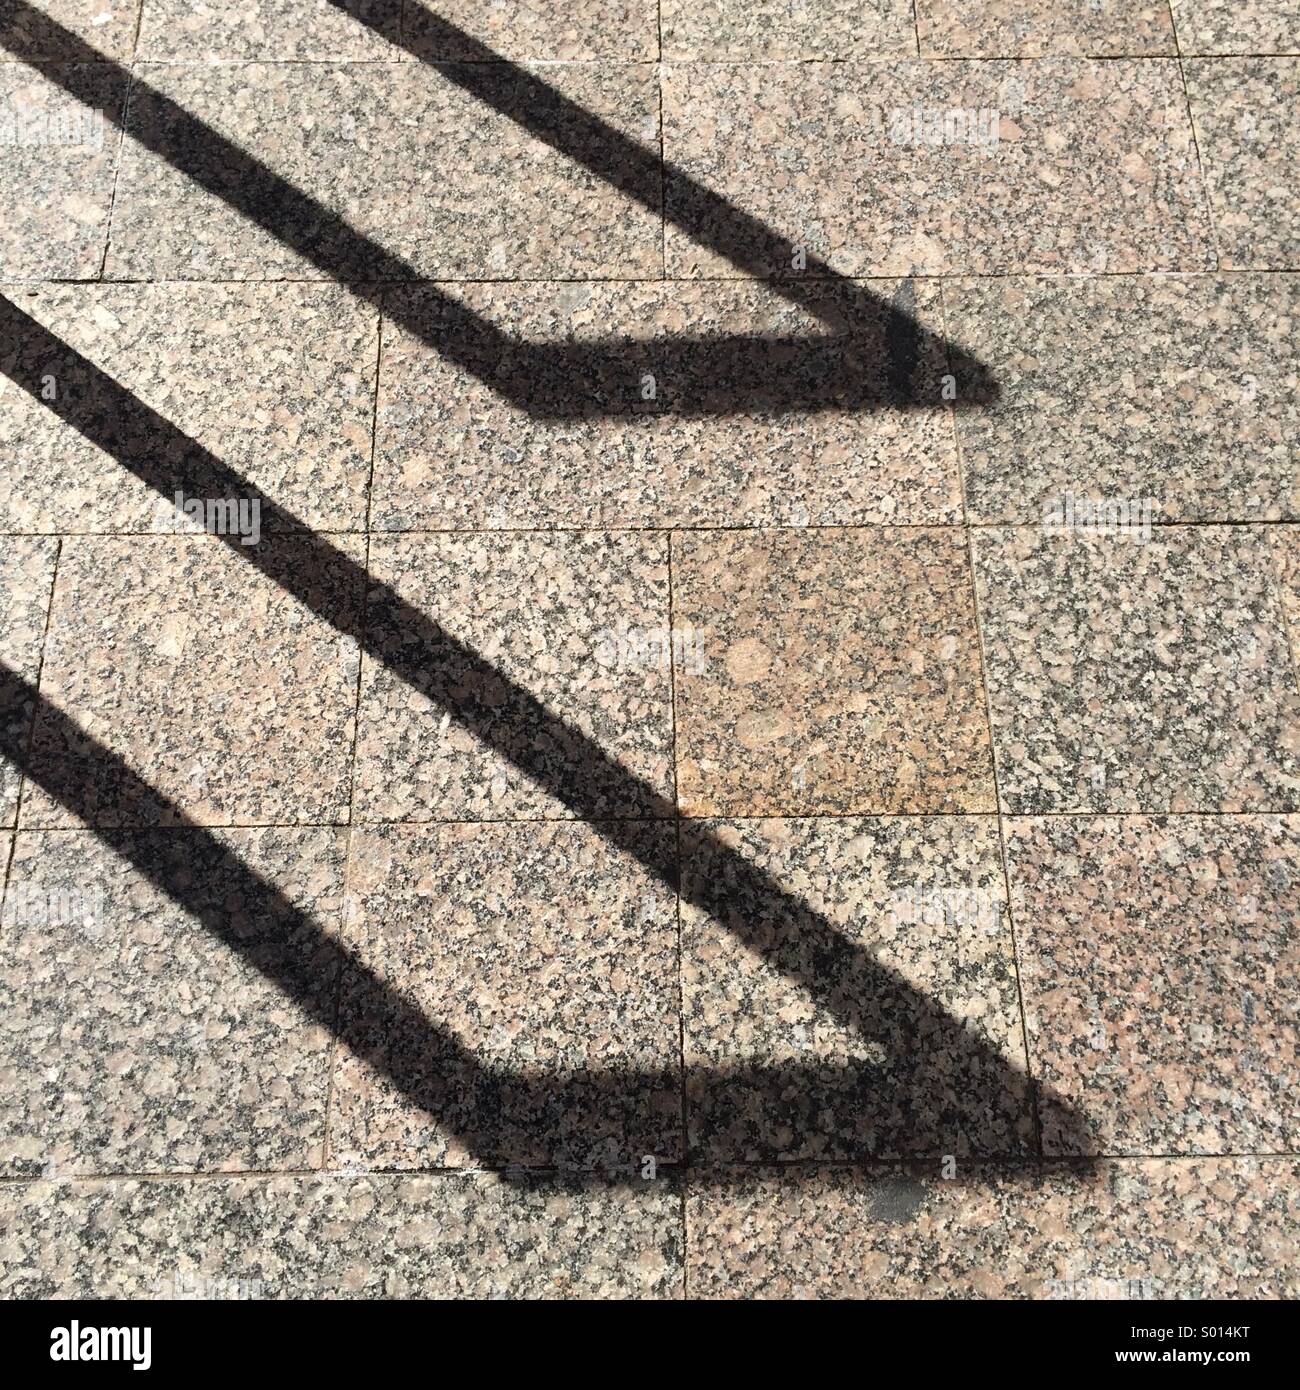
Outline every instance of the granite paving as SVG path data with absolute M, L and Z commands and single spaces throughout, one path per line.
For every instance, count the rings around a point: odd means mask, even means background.
M 0 0 L 0 1294 L 19 1299 L 1292 1299 L 1300 1295 L 1300 514 L 1299 8 L 1294 0 L 572 0 Z
M 1125 0 L 915 0 L 922 57 L 1001 58 L 1013 57 L 1034 58 L 1059 54 L 1105 56 L 1140 56 L 1171 55 L 1177 51 L 1168 3 Z
M 1193 60 L 1185 64 L 1189 96 L 1215 224 L 1220 268 L 1236 270 L 1282 271 L 1294 268 L 1300 236 L 1296 180 L 1297 156 L 1300 151 L 1300 57 L 1258 57 Z
M 1182 52 L 1190 54 L 1215 55 L 1294 53 L 1300 50 L 1300 5 L 1294 0 L 1169 0 Z

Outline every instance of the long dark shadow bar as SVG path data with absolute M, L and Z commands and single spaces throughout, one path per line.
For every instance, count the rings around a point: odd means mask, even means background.
M 912 288 L 905 282 L 895 301 L 887 301 L 811 259 L 803 278 L 770 278 L 769 287 L 818 318 L 829 331 L 805 337 L 756 334 L 541 344 L 514 338 L 469 309 L 445 288 L 412 295 L 389 289 L 393 282 L 420 281 L 420 272 L 244 151 L 137 75 L 130 80 L 130 111 L 104 114 L 123 125 L 131 137 L 358 296 L 368 301 L 517 407 L 542 419 L 602 416 L 635 419 L 648 413 L 636 390 L 648 363 L 661 386 L 657 413 L 715 416 L 893 408 L 943 409 L 940 377 L 950 373 L 961 383 L 953 405 L 963 409 L 991 403 L 997 387 L 980 361 L 922 326 L 910 311 Z M 661 157 L 563 96 L 533 73 L 503 61 L 436 66 L 438 72 L 638 202 L 660 211 Z M 671 220 L 749 275 L 769 276 L 789 260 L 790 242 L 675 168 L 668 169 L 681 204 L 667 211 Z M 68 55 L 57 65 L 33 65 L 76 99 L 92 105 L 100 96 L 105 68 L 127 81 L 126 70 L 23 0 L 12 4 L 34 46 Z
M 236 553 L 425 697 L 672 888 L 738 936 L 767 967 L 791 979 L 860 1039 L 874 1062 L 853 1063 L 819 1079 L 817 1071 L 772 1069 L 692 1077 L 705 1129 L 731 1130 L 737 1115 L 810 1114 L 860 1130 L 864 1113 L 880 1114 L 877 1145 L 962 1153 L 970 1135 L 1011 1133 L 1029 1112 L 1027 1078 L 973 1028 L 951 1016 L 704 828 L 693 824 L 695 871 L 680 874 L 674 837 L 645 834 L 645 821 L 672 821 L 675 806 L 517 684 L 321 536 L 307 533 L 300 521 L 12 303 L 0 296 L 0 370 L 39 401 L 44 377 L 54 374 L 60 390 L 45 406 L 163 495 L 256 497 L 262 508 L 263 539 L 246 547 L 237 535 L 223 538 Z M 113 805 L 128 805 L 143 819 L 171 822 L 178 812 L 48 705 L 36 718 L 30 749 L 10 748 L 10 756 L 93 827 Z M 399 1086 L 436 1114 L 471 1060 L 445 1052 L 384 994 L 374 994 L 370 1010 L 375 1021 L 365 1046 Z M 1060 1098 L 1043 1095 L 1071 1134 L 1087 1135 L 1086 1122 Z M 348 592 L 368 597 L 365 606 L 337 598 Z M 636 819 L 610 819 L 632 806 Z
M 858 1138 L 854 1153 L 990 1151 L 1012 1155 L 1029 1108 L 1027 1078 L 972 1028 L 947 1014 L 700 826 L 687 872 L 680 873 L 674 837 L 646 833 L 646 821 L 670 821 L 675 808 L 537 700 L 318 536 L 283 537 L 302 523 L 10 303 L 3 303 L 4 371 L 34 395 L 43 374 L 55 372 L 62 386 L 50 408 L 163 494 L 258 498 L 267 538 L 236 551 L 535 780 L 569 809 L 746 942 L 764 964 L 798 983 L 859 1037 L 869 1062 L 691 1072 L 686 1079 L 703 1152 L 717 1158 L 711 1137 L 777 1131 L 797 1118 Z M 842 331 L 846 301 L 857 315 L 846 331 L 806 339 L 738 338 L 546 345 L 515 341 L 440 290 L 408 297 L 355 281 L 410 281 L 417 273 L 145 83 L 135 80 L 130 135 L 334 278 L 339 279 L 521 407 L 539 415 L 625 413 L 628 363 L 675 353 L 667 372 L 670 409 L 700 414 L 896 405 L 936 406 L 932 373 L 917 371 L 936 345 L 910 314 L 813 263 L 807 281 L 773 281 L 774 289 Z M 359 978 L 361 1003 L 348 1042 L 419 1106 L 450 1121 L 473 1151 L 496 1163 L 555 1156 L 578 1127 L 616 1124 L 602 1107 L 631 1088 L 658 1094 L 678 1081 L 674 1074 L 502 1075 L 490 1072 L 378 980 L 354 953 L 321 940 L 313 967 L 276 963 L 266 972 L 312 1011 L 324 971 Z M 57 711 L 38 705 L 31 744 L 6 741 L 4 750 L 37 781 L 187 907 L 229 940 L 216 894 L 191 887 L 162 847 L 167 832 L 116 830 L 94 824 L 114 802 L 176 822 L 179 812 Z M 660 158 L 567 101 L 524 70 L 500 63 L 493 72 L 438 69 L 647 206 L 658 208 Z M 686 210 L 668 215 L 749 273 L 770 274 L 789 244 L 674 170 Z M 74 61 L 124 71 L 20 0 L 18 7 Z M 982 368 L 966 359 L 961 406 L 993 398 L 994 390 Z M 368 594 L 367 608 L 337 606 L 338 587 L 317 582 L 326 567 Z M 44 70 L 80 100 L 94 95 L 74 66 Z M 237 862 L 220 861 L 218 876 L 256 892 L 257 877 Z M 11 678 L 3 703 L 11 711 L 38 698 Z M 774 360 L 804 385 L 792 390 L 771 384 Z M 1082 1138 L 1087 1125 L 1056 1097 L 1041 1096 L 1063 1114 Z M 790 373 L 789 355 L 813 353 L 811 372 Z M 562 384 L 558 392 L 538 393 L 539 376 Z M 640 819 L 607 819 L 629 805 Z
M 431 1116 L 482 1165 L 549 1169 L 570 1186 L 634 1178 L 646 1152 L 669 1164 L 680 1162 L 676 1117 L 682 1079 L 676 1066 L 657 1071 L 572 1069 L 561 1073 L 517 1071 L 489 1066 L 370 968 L 363 948 L 312 920 L 271 882 L 247 866 L 215 833 L 189 821 L 177 806 L 168 805 L 170 823 L 165 829 L 94 828 L 96 837 L 292 1000 L 311 1022 L 337 1032 L 352 1052 L 391 1082 L 403 1097 Z M 111 782 L 128 802 L 159 805 L 162 799 L 122 759 L 37 694 L 35 687 L 0 662 L 0 753 L 73 815 L 94 819 L 94 788 Z M 827 1098 L 838 1098 L 844 1124 L 876 1108 L 860 1068 L 831 1062 L 693 1070 L 686 1078 L 705 1122 L 723 1128 L 761 1103 L 772 1127 L 797 1116 L 826 1115 Z M 889 1107 L 875 1133 L 880 1146 L 915 1150 L 921 1140 L 931 1154 L 961 1140 L 961 1124 L 988 1119 L 967 1105 L 959 1116 L 921 1082 L 922 1067 L 888 1092 Z M 984 1092 L 982 1104 L 1004 1110 L 1009 1100 L 1024 1100 L 1024 1077 L 1004 1077 L 1007 1065 L 990 1053 L 982 1079 L 990 1088 L 1014 1079 L 1015 1090 Z M 941 1017 L 919 996 L 897 1000 L 917 1013 L 911 1022 L 940 1048 L 952 1041 Z M 17 712 L 36 717 L 47 736 L 38 747 L 30 746 Z M 602 1163 L 583 1163 L 585 1154 L 600 1152 Z M 77 746 L 75 760 L 57 751 Z M 340 1021 L 339 993 L 348 1005 Z

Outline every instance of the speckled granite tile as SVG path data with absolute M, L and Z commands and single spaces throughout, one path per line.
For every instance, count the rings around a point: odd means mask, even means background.
M 916 18 L 922 57 L 955 58 L 1027 58 L 1057 55 L 1139 56 L 1172 55 L 1177 50 L 1167 2 L 1135 3 L 1130 0 L 916 0 Z
M 393 44 L 399 33 L 401 0 L 305 0 L 196 0 L 144 0 L 137 55 L 143 60 L 365 60 L 400 59 L 400 50 Z
M 592 813 L 617 816 L 663 815 L 660 799 L 671 795 L 671 671 L 654 638 L 665 636 L 669 620 L 667 541 L 663 535 L 517 534 L 503 535 L 414 535 L 374 539 L 369 559 L 372 575 L 545 706 L 546 714 L 569 725 L 655 791 L 644 796 L 631 778 L 607 778 L 592 766 L 582 743 L 543 721 L 542 713 L 521 703 L 504 683 L 458 670 L 452 640 L 423 641 L 381 594 L 371 602 L 367 628 L 383 654 L 417 674 L 428 671 L 427 691 L 446 687 L 471 721 L 526 758 L 542 757 L 549 786 L 545 791 L 428 695 L 417 691 L 369 654 L 363 658 L 354 803 L 358 819 L 374 821 L 555 817 L 570 814 L 550 789 L 575 793 Z
M 240 923 L 241 951 L 232 950 L 90 831 L 17 835 L 0 940 L 0 1067 L 5 1075 L 0 1166 L 7 1176 L 64 1176 L 86 1173 L 302 1168 L 320 1163 L 332 1035 L 263 974 L 263 969 L 319 985 L 313 1004 L 327 1015 L 337 985 L 331 961 L 317 962 L 318 940 L 264 905 L 229 902 Z M 342 900 L 344 843 L 341 830 L 274 828 L 213 832 L 221 842 L 326 930 L 335 930 Z M 204 883 L 217 902 L 231 893 L 221 854 L 196 833 L 178 829 L 130 833 L 136 851 L 164 871 Z
M 1062 1134 L 1051 1097 L 1040 1107 L 1046 1153 L 1172 1154 L 1284 1152 L 1300 1147 L 1300 1100 L 1295 1089 L 1300 1010 L 1300 817 L 1182 816 L 1154 818 L 1009 818 L 1005 823 L 1007 858 L 1033 1072 L 1086 1118 Z
M 1210 236 L 1181 76 L 1174 60 L 1044 60 L 1036 63 L 890 62 L 754 66 L 690 64 L 664 69 L 665 156 L 687 174 L 846 274 L 973 273 L 1206 269 L 1212 265 Z M 686 276 L 735 275 L 730 263 L 704 244 L 729 241 L 732 231 L 670 171 L 666 189 L 668 274 Z
M 1300 4 L 1295 0 L 1170 0 L 1182 51 L 1191 54 L 1247 54 L 1294 53 L 1300 49 Z
M 1292 1160 L 1217 1159 L 1102 1163 L 1091 1169 L 1052 1164 L 1041 1183 L 1004 1169 L 965 1168 L 947 1182 L 923 1170 L 825 1170 L 798 1183 L 774 1172 L 717 1185 L 694 1185 L 687 1198 L 688 1286 L 694 1298 L 958 1297 L 1107 1300 L 1296 1297 L 1299 1292 L 1297 1230 L 1300 1226 L 1300 1165 Z
M 350 974 L 344 979 L 331 1130 L 330 1164 L 402 1169 L 508 1163 L 639 1173 L 644 1155 L 677 1162 L 681 1145 L 677 931 L 674 893 L 636 859 L 581 821 L 528 825 L 491 824 L 384 827 L 354 831 L 349 868 L 350 935 L 365 965 L 464 1051 L 443 1053 L 428 1032 L 413 1036 L 366 979 Z M 671 825 L 647 822 L 637 832 L 653 862 L 668 862 L 676 852 Z
M 1270 535 L 1274 548 L 1274 568 L 1290 635 L 1294 669 L 1298 683 L 1300 680 L 1300 530 L 1290 526 L 1271 528 Z
M 38 0 L 32 6 L 78 39 L 91 45 L 106 57 L 121 60 L 131 58 L 141 0 Z M 11 0 L 0 0 L 0 62 L 12 58 L 49 60 L 78 55 L 74 43 L 56 41 L 54 36 L 34 25 L 26 5 L 20 7 Z
M 368 1298 L 441 1297 L 669 1297 L 681 1292 L 681 1196 L 669 1180 L 571 1193 L 541 1180 L 527 1184 L 476 1174 L 415 1177 L 394 1175 L 220 1178 L 197 1181 L 50 1183 L 15 1184 L 0 1188 L 0 1287 L 8 1297 Z
M 298 188 L 426 277 L 511 278 L 660 275 L 660 219 L 455 86 L 444 74 L 421 63 L 386 64 L 260 64 L 212 66 L 140 65 L 137 76 Z M 324 272 L 200 188 L 182 171 L 128 139 L 117 194 L 108 269 L 114 279 L 321 278 Z M 544 79 L 587 110 L 641 142 L 657 138 L 657 89 L 654 69 L 646 65 L 548 65 Z M 131 130 L 147 130 L 181 165 L 208 160 L 207 151 L 188 147 L 160 100 L 138 87 L 132 98 Z M 372 251 L 319 230 L 335 275 L 361 281 L 378 272 Z M 507 103 L 522 78 L 502 66 L 499 75 Z M 312 237 L 314 228 L 293 225 L 295 238 Z
M 1300 163 L 1300 58 L 1263 58 L 1194 59 L 1185 63 L 1187 86 L 1214 217 L 1221 269 L 1300 270 L 1300 186 L 1296 171 Z
M 1003 279 L 944 284 L 947 325 L 998 381 L 998 399 L 956 416 L 968 516 L 974 522 L 1040 523 L 1054 506 L 1064 507 L 1066 493 L 1085 499 L 1149 499 L 1159 521 L 1245 521 L 1300 516 L 1300 480 L 1293 443 L 1300 433 L 1300 374 L 1294 341 L 1300 314 L 1300 279 L 1288 276 L 1106 277 L 1079 279 Z
M 86 105 L 64 92 L 49 73 L 18 62 L 0 64 L 0 279 L 38 280 L 89 278 L 98 274 L 104 254 L 119 143 L 115 122 L 121 107 L 127 79 L 110 68 L 79 69 L 78 87 L 94 99 Z
M 1266 528 L 1156 527 L 1145 544 L 1137 535 L 982 528 L 972 534 L 1000 794 L 1012 813 L 1072 812 L 1291 811 L 1300 807 L 1300 713 Z
M 16 306 L 295 516 L 306 526 L 330 532 L 365 528 L 379 312 L 339 288 L 320 285 L 168 285 L 51 286 L 24 290 L 2 286 Z M 0 448 L 24 465 L 0 478 L 0 528 L 22 531 L 174 530 L 176 521 L 175 494 L 164 497 L 121 465 L 116 457 L 147 455 L 159 441 L 133 436 L 116 401 L 100 400 L 77 366 L 49 362 L 45 350 L 15 338 L 0 345 L 0 362 L 15 362 L 33 382 L 52 370 L 63 393 L 84 402 L 96 429 L 108 429 L 121 440 L 112 455 L 60 420 L 46 404 L 0 375 Z
M 841 531 L 685 534 L 674 540 L 674 625 L 697 634 L 697 648 L 680 654 L 676 683 L 678 786 L 685 815 L 871 813 L 991 810 L 995 798 L 965 540 L 958 530 L 880 528 Z
M 407 0 L 403 24 L 404 43 L 426 61 L 480 60 L 483 45 L 507 60 L 602 60 L 651 61 L 658 57 L 657 5 L 641 0 L 569 0 L 561 7 L 534 0 L 462 0 L 451 8 Z
M 438 350 L 440 333 L 454 332 L 425 290 L 395 291 L 399 318 L 423 326 L 424 336 L 385 321 L 372 516 L 376 529 L 500 527 L 887 523 L 960 521 L 956 456 L 940 378 L 947 370 L 936 285 L 873 285 L 865 297 L 830 283 L 815 301 L 832 323 L 753 282 L 723 284 L 569 284 L 460 286 L 452 297 L 533 350 L 520 354 L 509 401 Z M 884 354 L 890 306 L 897 298 L 924 324 L 907 388 L 921 404 L 900 406 Z M 646 373 L 654 378 L 655 399 L 641 399 Z M 481 371 L 491 377 L 499 349 Z
M 701 0 L 662 0 L 661 17 L 664 56 L 670 60 L 767 60 L 836 59 L 916 56 L 916 42 L 912 0 L 751 0 Z
M 996 821 L 991 817 L 771 820 L 693 823 L 684 829 L 683 1000 L 691 1156 L 695 1162 L 888 1156 L 920 1153 L 1007 1155 L 1025 1152 L 1033 1137 L 1010 927 L 1007 921 Z M 795 897 L 785 901 L 764 900 L 759 889 L 735 880 L 727 850 L 755 866 Z M 693 904 L 720 901 L 717 914 Z
M 123 758 L 151 787 L 198 824 L 325 823 L 346 821 L 358 658 L 356 644 L 309 611 L 216 536 L 82 537 L 63 541 L 42 677 L 41 694 L 60 711 Z M 175 817 L 165 801 L 142 800 L 80 746 L 66 746 L 53 723 L 37 716 L 33 756 L 65 769 L 84 765 L 86 803 L 96 825 L 164 825 Z M 304 539 L 285 537 L 261 543 L 282 547 L 287 560 L 300 553 L 305 582 L 347 623 L 354 623 L 361 597 L 342 562 L 322 564 Z M 70 814 L 35 787 L 22 810 L 27 827 L 72 825 Z M 356 561 L 364 555 L 358 537 L 337 537 L 334 545 Z
M 0 541 L 0 662 L 31 685 L 38 676 L 58 545 L 52 538 L 7 538 Z M 5 758 L 0 756 L 0 825 L 12 826 L 15 820 L 21 772 Z M 6 700 L 0 711 L 7 738 L 20 737 L 30 724 L 32 713 L 30 704 Z

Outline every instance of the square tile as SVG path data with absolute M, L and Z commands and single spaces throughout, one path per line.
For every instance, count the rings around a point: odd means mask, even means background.
M 105 251 L 119 145 L 117 126 L 126 85 L 126 75 L 107 67 L 88 66 L 36 69 L 17 62 L 0 65 L 0 190 L 0 279 L 37 280 L 92 278 L 99 274 Z
M 1300 58 L 1223 58 L 1189 61 L 1185 64 L 1188 91 L 1216 228 L 1220 265 L 1223 269 L 1300 270 L 1300 192 L 1296 172 L 1300 154 Z
M 999 787 L 1005 809 L 1011 813 L 1094 812 L 1285 811 L 1300 809 L 1300 711 L 1279 597 L 1273 578 L 1268 532 L 1264 528 L 1156 527 L 1145 543 L 1136 529 L 1118 531 L 977 529 L 973 541 Z
M 945 283 L 948 326 L 998 384 L 997 399 L 956 416 L 968 516 L 972 522 L 1040 523 L 1070 495 L 1091 501 L 1148 500 L 1158 521 L 1247 521 L 1300 516 L 1300 481 L 1293 444 L 1300 431 L 1300 377 L 1294 344 L 1300 309 L 1300 278 L 1244 275 L 1217 277 L 1125 277 L 1005 279 Z M 962 368 L 957 367 L 958 396 L 963 395 Z
M 10 1298 L 84 1297 L 241 1299 L 364 1298 L 664 1298 L 681 1292 L 681 1196 L 670 1181 L 573 1192 L 554 1182 L 504 1182 L 491 1174 L 422 1176 L 243 1177 L 190 1181 L 7 1184 L 0 1191 L 0 1286 Z
M 20 697 L 10 684 L 14 676 L 34 687 L 38 680 L 58 544 L 52 539 L 23 537 L 0 539 L 0 660 L 13 676 L 6 675 L 6 692 L 0 703 L 0 722 L 6 751 L 25 746 L 32 719 L 32 702 Z M 14 825 L 22 772 L 6 755 L 0 758 L 0 825 Z
M 1094 55 L 1101 57 L 1171 55 L 1177 50 L 1167 2 L 1135 3 L 1130 0 L 915 0 L 921 56 L 952 58 L 1032 58 L 1059 54 Z
M 1293 1161 L 1221 1160 L 1102 1163 L 1093 1168 L 1049 1166 L 1041 1183 L 1007 1169 L 960 1168 L 956 1180 L 913 1169 L 823 1170 L 795 1180 L 785 1172 L 765 1172 L 693 1187 L 687 1200 L 688 1288 L 698 1298 L 985 1298 L 1114 1300 L 1297 1297 L 1300 1166 Z
M 1212 243 L 1180 70 L 1174 60 L 1096 62 L 1061 58 L 1033 63 L 895 62 L 768 65 L 688 64 L 664 69 L 664 143 L 668 161 L 666 266 L 669 276 L 735 276 L 733 261 L 755 258 L 753 218 L 773 228 L 772 274 L 789 270 L 786 246 L 800 246 L 846 275 L 1050 272 L 1211 269 Z M 734 212 L 695 191 L 683 175 L 731 202 Z
M 743 283 L 474 285 L 446 293 L 416 289 L 390 294 L 384 332 L 372 516 L 377 529 L 501 527 L 819 524 L 960 521 L 956 452 L 940 380 L 948 370 L 937 285 L 820 286 L 802 308 L 760 284 Z M 463 333 L 456 318 L 463 305 L 520 345 L 510 357 L 489 342 L 468 371 L 444 350 L 443 340 Z M 914 314 L 922 326 L 900 381 L 889 345 L 892 306 Z
M 676 685 L 678 785 L 683 813 L 691 816 L 964 811 L 993 810 L 993 778 L 965 539 L 957 529 L 878 528 L 857 530 L 693 533 L 674 538 L 674 625 L 696 639 L 680 652 Z
M 1007 857 L 1034 1075 L 1073 1104 L 1069 1132 L 1062 1133 L 1051 1098 L 1040 1106 L 1046 1153 L 1174 1154 L 1291 1152 L 1300 1140 L 1300 1103 L 1294 1083 L 1300 1039 L 1300 818 L 1182 816 L 1165 818 L 1012 818 L 1006 823 Z
M 1181 48 L 1187 54 L 1242 54 L 1295 53 L 1300 47 L 1300 4 L 1295 0 L 1170 0 Z
M 338 288 L 319 285 L 170 285 L 51 286 L 7 292 L 17 308 L 112 378 L 129 396 L 160 415 L 310 528 L 332 532 L 365 528 L 379 312 Z M 175 493 L 163 496 L 117 461 L 158 452 L 160 440 L 138 437 L 118 398 L 104 395 L 76 362 L 52 360 L 35 331 L 12 338 L 0 350 L 4 367 L 37 385 L 49 373 L 78 420 L 116 441 L 111 454 L 59 419 L 46 401 L 0 379 L 0 448 L 23 460 L 23 468 L 0 481 L 0 528 L 23 531 L 96 532 L 177 529 Z
M 13 58 L 47 60 L 82 56 L 87 43 L 107 58 L 130 61 L 134 47 L 140 0 L 40 0 L 34 5 L 17 6 L 10 0 L 0 0 L 0 59 Z M 33 17 L 30 9 L 37 9 L 43 18 Z
M 182 0 L 144 0 L 137 55 L 143 60 L 246 61 L 381 60 L 398 58 L 401 0 L 282 0 Z
M 490 54 L 513 61 L 618 60 L 649 62 L 658 58 L 659 42 L 656 5 L 645 0 L 567 0 L 563 7 L 538 4 L 536 0 L 461 0 L 453 7 L 440 8 L 434 3 L 406 0 L 403 27 L 404 46 L 426 61 L 488 61 Z
M 670 60 L 765 60 L 847 59 L 916 56 L 916 40 L 912 0 L 732 0 L 662 0 L 661 15 L 664 56 Z
M 1 1165 L 6 1176 L 70 1176 L 88 1173 L 300 1168 L 320 1163 L 332 1036 L 320 1020 L 331 1017 L 337 962 L 303 912 L 325 932 L 336 930 L 343 885 L 342 831 L 277 829 L 205 833 L 176 829 L 100 837 L 86 831 L 17 835 L 0 936 L 1 1041 L 6 1077 Z M 220 926 L 238 938 L 238 950 L 165 894 L 158 881 L 176 883 L 229 909 Z M 263 900 L 232 897 L 231 853 L 274 888 Z M 291 999 L 281 984 L 286 978 L 308 993 Z
M 140 65 L 132 100 L 130 129 L 115 206 L 109 277 L 129 279 L 400 278 L 402 271 L 424 278 L 658 277 L 661 272 L 660 219 L 455 84 L 448 72 L 409 62 L 349 64 Z M 657 148 L 658 100 L 654 70 L 645 65 L 547 66 L 544 79 L 580 107 L 650 149 Z M 496 106 L 525 113 L 534 99 L 527 74 L 504 66 L 484 77 Z M 235 168 L 227 151 L 176 119 L 172 102 L 272 172 Z M 275 224 L 268 232 L 196 182 L 228 183 L 233 197 L 256 195 L 252 212 Z M 286 202 L 278 181 L 286 181 L 348 226 L 340 231 L 325 214 Z M 588 152 L 594 135 L 573 123 L 571 149 Z
M 95 826 L 174 824 L 179 813 L 201 824 L 341 823 L 347 820 L 358 657 L 355 638 L 343 636 L 217 537 L 76 537 L 63 541 L 40 692 L 56 709 L 127 762 L 157 795 L 145 797 L 80 742 L 67 742 L 56 720 L 38 715 L 32 757 L 68 775 L 84 774 L 84 803 Z M 295 571 L 295 579 L 354 632 L 362 594 L 347 557 L 358 561 L 364 549 L 355 537 L 336 541 L 345 552 L 328 559 L 307 539 L 284 537 L 261 544 L 281 548 L 273 561 Z M 77 824 L 75 817 L 35 787 L 23 810 L 23 823 L 32 828 Z
M 669 588 L 666 536 L 647 534 L 514 533 L 507 535 L 414 534 L 373 540 L 369 568 L 375 583 L 368 612 L 368 654 L 363 658 L 354 805 L 360 821 L 382 821 L 671 815 L 671 673 L 668 660 Z
M 689 823 L 683 840 L 683 999 L 691 1155 L 706 1162 L 940 1154 L 1017 1154 L 1033 1142 L 1013 950 L 994 818 L 934 818 L 763 820 Z
M 349 869 L 350 935 L 364 965 L 419 1013 L 421 1027 L 411 1026 L 371 982 L 349 970 L 343 984 L 330 1161 L 370 1168 L 523 1164 L 639 1173 L 645 1155 L 679 1161 L 681 1113 L 676 899 L 671 887 L 639 858 L 662 870 L 676 859 L 672 826 L 646 822 L 632 832 L 633 852 L 616 848 L 596 826 L 553 822 L 539 825 L 497 824 L 386 827 L 354 831 Z

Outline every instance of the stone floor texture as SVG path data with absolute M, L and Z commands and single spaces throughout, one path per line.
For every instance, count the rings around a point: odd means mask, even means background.
M 1293 0 L 457 0 L 0 0 L 0 1294 L 14 1297 L 1159 1298 L 1300 1297 L 1300 5 Z

